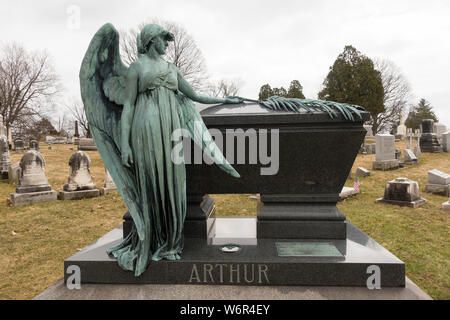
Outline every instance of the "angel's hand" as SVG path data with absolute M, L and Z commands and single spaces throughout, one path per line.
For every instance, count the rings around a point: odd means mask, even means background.
M 165 71 L 167 72 L 162 72 L 153 76 L 153 80 L 152 78 L 151 83 L 152 83 L 159 86 L 160 85 L 165 81 L 167 77 L 170 72 L 171 71 Z
M 125 146 L 127 147 L 122 148 L 122 164 L 127 167 L 131 167 L 131 166 L 133 163 L 133 157 L 131 149 L 129 146 Z
M 235 96 L 229 96 L 225 98 L 225 102 L 223 103 L 230 104 L 236 104 L 241 103 L 243 102 L 243 98 Z

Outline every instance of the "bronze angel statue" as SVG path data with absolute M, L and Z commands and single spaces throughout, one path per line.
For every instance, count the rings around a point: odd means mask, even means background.
M 244 100 L 238 97 L 216 98 L 204 96 L 195 92 L 175 65 L 163 59 L 169 41 L 174 41 L 174 35 L 158 25 L 147 24 L 138 35 L 136 42 L 139 58 L 128 67 L 122 63 L 119 50 L 119 34 L 112 24 L 105 24 L 95 35 L 91 41 L 82 63 L 80 74 L 81 95 L 93 138 L 106 167 L 115 182 L 132 217 L 134 224 L 132 231 L 122 242 L 107 251 L 117 259 L 118 263 L 123 269 L 133 271 L 136 276 L 142 275 L 152 260 L 166 259 L 171 260 L 179 259 L 183 248 L 183 225 L 186 213 L 186 177 L 184 163 L 175 163 L 171 158 L 172 148 L 181 142 L 172 139 L 172 131 L 179 129 L 186 129 L 195 143 L 208 153 L 219 167 L 236 178 L 240 176 L 227 161 L 212 139 L 193 102 L 195 101 L 206 104 L 225 103 L 239 103 Z

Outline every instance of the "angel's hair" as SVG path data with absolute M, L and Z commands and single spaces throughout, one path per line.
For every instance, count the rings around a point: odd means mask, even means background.
M 144 54 L 148 51 L 149 45 L 153 38 L 161 34 L 166 40 L 170 41 L 174 41 L 174 35 L 166 30 L 162 27 L 158 25 L 154 24 L 146 24 L 137 36 L 136 42 L 137 48 L 139 54 Z

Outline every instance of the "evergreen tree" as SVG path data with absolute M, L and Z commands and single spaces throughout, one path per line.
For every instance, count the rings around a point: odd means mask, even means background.
M 298 80 L 292 80 L 289 87 L 287 94 L 287 97 L 290 98 L 296 98 L 305 99 L 305 97 L 302 91 L 304 89 Z
M 273 91 L 270 85 L 268 84 L 264 84 L 260 89 L 259 95 L 258 99 L 260 100 L 264 100 L 274 95 Z
M 380 72 L 374 68 L 374 64 L 372 60 L 361 53 L 351 46 L 346 46 L 343 52 L 338 56 L 323 83 L 323 88 L 318 95 L 319 99 L 359 105 L 363 107 L 371 113 L 372 119 L 377 119 L 377 115 L 385 111 L 383 101 L 384 91 Z M 374 133 L 378 132 L 378 126 L 375 120 L 372 127 Z
M 422 98 L 416 106 L 413 106 L 409 113 L 406 122 L 405 120 L 405 125 L 410 128 L 417 129 L 419 129 L 423 119 L 432 119 L 436 122 L 438 122 L 438 119 L 435 114 L 432 110 L 433 107 L 431 106 L 429 102 Z

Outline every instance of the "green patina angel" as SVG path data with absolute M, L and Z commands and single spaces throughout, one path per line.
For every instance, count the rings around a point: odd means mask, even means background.
M 183 246 L 183 225 L 186 213 L 186 177 L 184 163 L 178 164 L 171 160 L 171 154 L 173 147 L 181 142 L 182 137 L 173 140 L 172 133 L 178 129 L 186 129 L 193 140 L 211 155 L 216 164 L 226 172 L 235 177 L 240 176 L 226 160 L 211 138 L 199 114 L 192 101 L 208 104 L 219 103 L 240 103 L 243 99 L 234 97 L 222 98 L 207 97 L 197 94 L 183 77 L 175 65 L 167 62 L 162 58 L 166 50 L 168 41 L 173 41 L 173 35 L 158 25 L 152 24 L 146 25 L 137 37 L 137 44 L 139 59 L 127 68 L 121 61 L 119 50 L 119 34 L 111 24 L 106 24 L 95 34 L 84 57 L 80 72 L 81 94 L 93 138 L 106 167 L 114 180 L 132 217 L 134 225 L 130 234 L 117 245 L 107 250 L 113 255 L 123 269 L 133 271 L 137 277 L 144 272 L 152 260 L 166 259 L 171 260 L 179 259 Z

